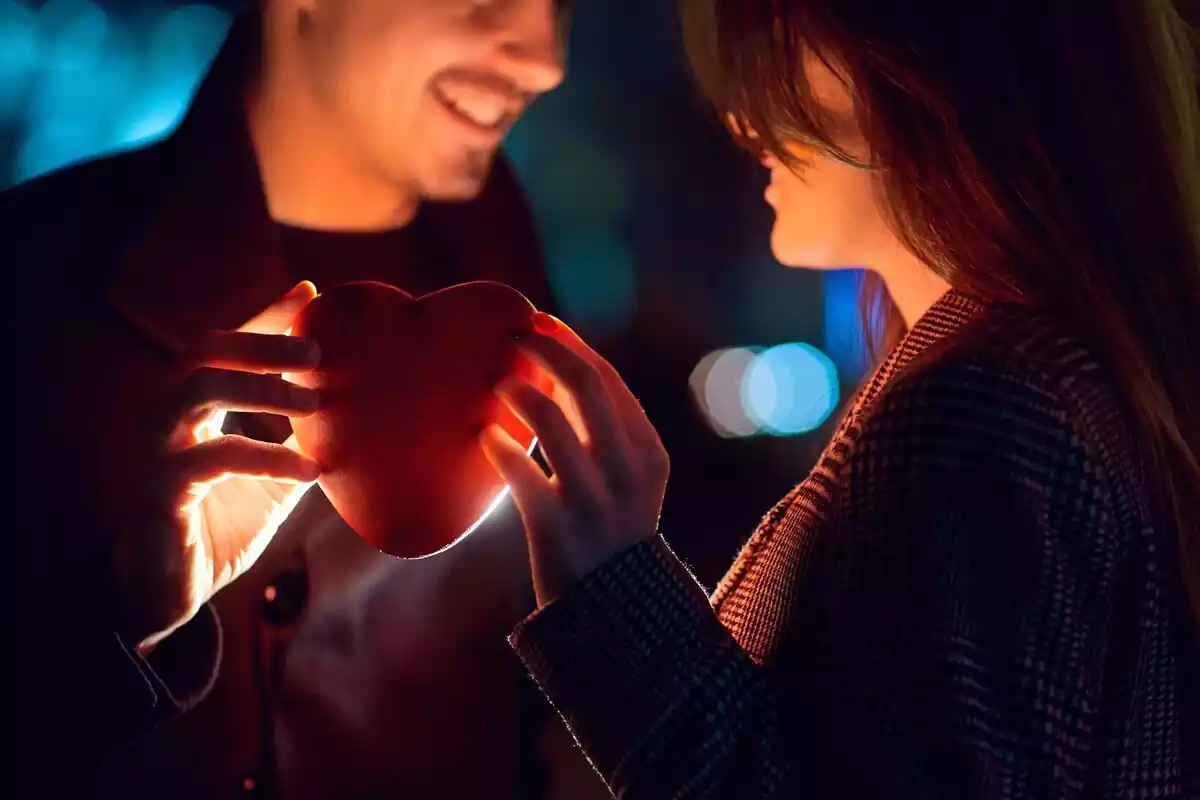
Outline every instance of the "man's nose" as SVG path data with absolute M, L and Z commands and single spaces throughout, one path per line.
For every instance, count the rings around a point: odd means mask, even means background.
M 547 92 L 561 84 L 565 75 L 565 55 L 564 26 L 561 19 L 560 4 L 554 0 L 531 0 L 520 4 L 521 8 L 514 13 L 501 44 L 502 70 L 523 92 L 534 94 Z

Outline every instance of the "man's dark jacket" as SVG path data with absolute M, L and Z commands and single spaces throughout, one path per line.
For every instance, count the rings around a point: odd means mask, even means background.
M 512 521 L 479 531 L 444 555 L 415 563 L 387 560 L 351 534 L 318 491 L 310 492 L 255 568 L 144 660 L 114 633 L 102 566 L 119 520 L 132 464 L 142 463 L 156 444 L 142 410 L 173 370 L 169 348 L 204 329 L 235 329 L 290 289 L 296 278 L 283 265 L 244 121 L 243 92 L 257 62 L 258 25 L 252 17 L 237 23 L 177 132 L 158 144 L 64 169 L 0 194 L 0 253 L 10 301 L 6 324 L 17 367 L 10 373 L 9 566 L 18 656 L 10 729 L 19 733 L 20 773 L 44 789 L 78 780 L 102 796 L 225 797 L 247 790 L 270 795 L 282 780 L 289 796 L 500 796 L 519 793 L 528 731 L 526 681 L 503 637 L 529 608 L 528 569 L 521 536 Z M 481 197 L 468 204 L 425 206 L 417 223 L 442 254 L 425 271 L 427 285 L 403 287 L 420 292 L 469 279 L 495 279 L 514 285 L 544 309 L 551 303 L 531 214 L 509 167 L 500 159 Z

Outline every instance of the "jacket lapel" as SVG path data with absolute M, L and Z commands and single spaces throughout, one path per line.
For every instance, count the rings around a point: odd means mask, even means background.
M 240 326 L 289 290 L 292 284 L 280 256 L 276 231 L 271 223 L 243 108 L 244 89 L 257 64 L 259 25 L 255 14 L 236 22 L 180 127 L 165 143 L 169 174 L 163 198 L 141 234 L 124 252 L 117 272 L 105 295 L 114 310 L 162 348 L 175 353 L 195 334 L 206 329 L 231 329 Z

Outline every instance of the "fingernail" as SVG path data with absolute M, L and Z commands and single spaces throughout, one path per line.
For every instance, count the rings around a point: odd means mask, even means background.
M 558 322 L 550 315 L 543 312 L 537 312 L 533 318 L 533 323 L 535 330 L 545 334 L 551 334 L 557 331 L 559 327 Z

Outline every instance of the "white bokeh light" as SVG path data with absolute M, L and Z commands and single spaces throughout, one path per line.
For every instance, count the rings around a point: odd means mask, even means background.
M 708 354 L 698 363 L 689 380 L 689 387 L 709 426 L 719 435 L 726 438 L 740 438 L 763 434 L 779 436 L 792 436 L 816 430 L 830 417 L 840 401 L 840 387 L 836 368 L 827 355 L 809 344 L 790 343 L 763 349 L 740 347 L 717 350 Z

